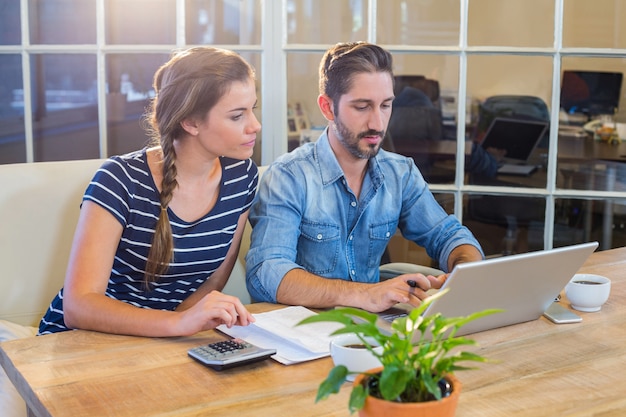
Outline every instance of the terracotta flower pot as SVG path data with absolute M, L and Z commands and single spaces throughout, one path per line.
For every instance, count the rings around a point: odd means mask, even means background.
M 371 396 L 367 397 L 364 407 L 359 412 L 359 417 L 375 417 L 379 416 L 392 417 L 453 417 L 456 411 L 457 405 L 461 390 L 461 382 L 452 375 L 449 375 L 445 377 L 450 383 L 452 387 L 452 391 L 450 395 L 438 401 L 421 402 L 411 403 L 402 403 L 387 401 Z M 354 380 L 354 385 L 360 384 L 365 375 L 360 373 Z M 374 373 L 383 369 L 378 368 L 369 372 Z

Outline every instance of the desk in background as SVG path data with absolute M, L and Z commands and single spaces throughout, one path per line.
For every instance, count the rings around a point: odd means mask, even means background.
M 626 141 L 614 144 L 592 140 L 588 138 L 582 139 L 563 138 L 559 141 L 558 164 L 559 173 L 563 174 L 564 182 L 556 185 L 562 188 L 613 191 L 620 186 L 626 186 Z M 601 249 L 607 249 L 612 247 L 613 234 L 614 204 L 613 200 L 608 199 L 604 201 L 602 212 L 602 230 Z M 588 201 L 584 222 L 584 230 L 589 231 L 592 226 L 593 201 Z M 589 239 L 590 235 L 586 234 L 585 238 Z
M 624 190 L 626 174 L 626 142 L 611 144 L 587 138 L 559 137 L 558 149 L 556 188 L 561 189 L 608 191 Z M 557 206 L 557 211 L 561 210 L 561 225 L 565 230 L 555 231 L 556 247 L 574 241 L 587 241 L 596 239 L 600 240 L 600 247 L 605 250 L 613 247 L 614 210 L 618 207 L 611 199 L 603 199 L 599 205 L 597 201 L 590 199 L 577 203 L 575 208 L 569 209 L 568 199 L 560 197 L 561 207 Z M 545 211 L 545 201 L 540 195 L 536 199 L 525 197 L 495 197 L 487 196 L 485 202 L 469 208 L 469 219 L 476 218 L 480 221 L 489 221 L 488 213 L 492 219 L 520 217 L 526 227 L 532 222 L 542 225 Z M 547 149 L 537 148 L 528 162 L 538 167 L 536 171 L 528 176 L 499 175 L 493 178 L 470 174 L 470 183 L 478 185 L 512 187 L 545 188 L 547 183 Z M 580 227 L 578 237 L 573 237 L 574 227 L 567 229 L 570 222 L 579 221 Z M 570 219 L 570 215 L 581 216 L 577 219 Z M 569 230 L 570 235 L 559 236 Z M 594 229 L 602 232 L 595 235 Z M 594 221 L 594 213 L 598 214 Z
M 546 200 L 544 195 L 528 196 L 509 195 L 497 196 L 477 193 L 469 196 L 464 200 L 464 222 L 476 234 L 488 255 L 542 249 L 544 245 L 545 207 Z M 620 178 L 626 178 L 626 142 L 615 145 L 578 137 L 559 137 L 556 186 L 561 189 L 613 191 L 626 185 Z M 574 201 L 560 197 L 555 226 L 555 246 L 571 243 L 598 239 L 603 250 L 614 246 L 614 235 L 619 243 L 624 234 L 614 234 L 614 210 L 620 210 L 611 199 L 605 199 L 599 204 L 595 200 Z M 427 181 L 432 184 L 449 184 L 455 182 L 457 166 L 456 162 L 457 142 L 445 140 L 437 141 L 422 141 L 414 142 L 407 146 L 408 141 L 399 141 L 404 147 L 396 146 L 395 151 L 413 158 Z M 528 163 L 537 166 L 537 170 L 529 176 L 499 175 L 493 177 L 474 172 L 465 172 L 465 184 L 496 187 L 516 187 L 545 189 L 547 185 L 547 175 L 548 149 L 537 147 Z M 471 142 L 467 141 L 464 149 L 466 170 L 469 165 L 471 150 Z M 601 231 L 601 235 L 593 231 Z
M 615 145 L 597 141 L 590 138 L 578 138 L 560 137 L 558 144 L 558 165 L 564 164 L 599 163 L 605 162 L 617 164 L 626 163 L 626 140 Z M 453 140 L 442 140 L 436 141 L 419 140 L 401 146 L 395 145 L 391 150 L 400 154 L 412 157 L 419 165 L 419 161 L 428 161 L 432 163 L 442 162 L 447 164 L 446 168 L 452 170 L 456 167 L 456 160 L 457 142 Z M 545 165 L 537 172 L 541 175 L 532 175 L 525 178 L 541 177 L 530 181 L 521 176 L 500 176 L 512 185 L 517 182 L 519 186 L 546 187 Z M 537 148 L 531 157 L 530 163 L 541 165 L 547 163 L 548 148 Z M 465 141 L 464 148 L 466 164 L 471 152 L 471 141 Z M 589 184 L 583 183 L 573 184 L 575 188 L 580 189 Z M 453 172 L 449 181 L 455 180 Z
M 168 338 L 148 338 L 111 335 L 86 331 L 75 331 L 0 343 L 0 362 L 36 417 L 126 416 L 130 417 L 230 415 L 245 416 L 349 416 L 347 405 L 350 389 L 346 385 L 339 394 L 314 404 L 317 388 L 332 366 L 330 358 L 285 367 L 272 360 L 219 372 L 206 368 L 186 356 L 188 348 L 224 337 L 210 330 L 192 337 Z M 626 362 L 626 257 L 626 248 L 593 253 L 580 271 L 601 274 L 613 279 L 611 296 L 601 311 L 596 313 L 582 313 L 583 323 L 556 325 L 545 318 L 472 335 L 481 345 L 475 349 L 482 355 L 501 362 L 478 365 L 479 369 L 456 374 L 464 384 L 456 417 L 477 416 L 585 416 L 622 417 L 626 408 L 624 389 Z M 260 312 L 278 307 L 263 303 L 250 305 L 250 311 Z

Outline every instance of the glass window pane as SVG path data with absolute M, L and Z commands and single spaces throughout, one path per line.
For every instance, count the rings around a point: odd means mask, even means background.
M 40 55 L 31 56 L 31 73 L 34 137 L 34 161 L 65 160 L 95 158 L 99 157 L 98 142 L 97 96 L 96 89 L 96 56 L 89 54 L 54 54 Z
M 469 195 L 465 202 L 465 212 L 463 216 L 463 222 L 474 234 L 479 241 L 486 255 L 507 255 L 543 249 L 543 239 L 545 224 L 545 199 L 541 197 Z
M 599 152 L 604 152 L 602 148 L 611 146 L 606 144 L 587 139 L 564 139 L 559 141 L 559 160 L 557 178 L 557 187 L 567 189 L 610 191 L 626 191 L 626 165 L 623 160 L 618 162 L 619 155 L 614 161 L 606 160 L 591 160 L 585 161 L 586 156 L 594 157 Z M 622 152 L 626 151 L 626 143 L 622 142 L 620 148 Z M 609 149 L 618 153 L 620 149 Z M 566 152 L 572 152 L 565 156 Z
M 107 79 L 107 147 L 109 155 L 123 154 L 145 147 L 148 138 L 140 122 L 150 99 L 155 95 L 152 86 L 153 76 L 157 69 L 169 59 L 170 54 L 110 54 L 106 56 Z
M 117 155 L 127 153 L 144 147 L 150 139 L 145 130 L 142 119 L 149 104 L 154 95 L 152 84 L 153 77 L 156 70 L 170 58 L 170 54 L 109 54 L 107 58 L 107 84 L 108 88 L 107 99 L 107 147 L 109 155 Z M 257 118 L 261 120 L 262 110 L 259 105 L 262 101 L 260 85 L 261 79 L 261 55 L 257 53 L 247 53 L 240 53 L 256 70 L 257 84 L 257 96 L 259 107 L 255 110 Z M 258 133 L 253 159 L 260 165 L 262 133 Z
M 31 44 L 96 44 L 96 2 L 80 0 L 29 0 L 29 27 Z
M 117 44 L 176 44 L 176 2 L 169 0 L 106 0 L 105 5 L 106 35 L 106 43 Z
M 554 43 L 554 2 L 542 0 L 506 1 L 497 0 L 473 0 L 469 2 L 468 19 L 468 45 L 475 46 L 503 46 L 526 47 L 551 47 Z
M 455 207 L 455 194 L 450 193 L 437 192 L 439 193 L 433 193 L 437 201 L 447 213 L 453 215 Z
M 477 119 L 473 128 L 472 139 L 477 145 L 482 143 L 491 124 L 496 117 L 502 117 L 525 121 L 550 122 L 550 112 L 552 77 L 552 62 L 551 57 L 502 55 L 474 55 L 468 57 L 467 87 L 469 96 L 480 99 Z M 476 163 L 476 169 L 470 170 L 470 184 L 534 187 L 546 187 L 546 167 L 549 142 L 549 130 L 538 138 L 538 143 L 526 160 L 506 154 L 506 149 L 489 149 L 475 153 L 482 163 Z M 506 162 L 536 166 L 537 170 L 529 176 L 497 175 L 492 168 L 502 162 Z M 528 137 L 531 141 L 534 137 Z
M 554 247 L 565 246 L 574 243 L 581 243 L 591 241 L 599 241 L 601 250 L 626 246 L 626 198 L 618 199 L 573 199 L 555 199 L 556 213 L 554 235 Z
M 16 45 L 21 43 L 21 32 L 20 9 L 20 2 L 16 0 L 0 0 L 0 45 Z
M 458 0 L 414 0 L 410 1 L 402 0 L 386 0 L 383 7 L 377 7 L 377 41 L 383 44 L 416 45 L 459 45 L 460 10 Z
M 504 55 L 469 55 L 468 59 L 467 80 L 467 95 L 482 102 L 490 96 L 503 95 L 530 95 L 539 97 L 549 105 L 551 98 L 552 74 L 552 63 L 551 58 L 543 57 Z
M 317 104 L 317 98 L 319 94 L 318 83 L 318 69 L 323 53 L 297 53 L 287 53 L 287 100 L 289 104 L 288 112 L 288 150 L 292 150 L 300 145 L 305 135 L 308 141 L 315 140 L 326 126 L 327 122 L 322 115 Z M 309 133 L 310 128 L 314 130 Z
M 26 161 L 25 133 L 24 119 L 23 121 L 24 109 L 21 56 L 13 54 L 0 54 L 0 77 L 3 81 L 0 85 L 0 163 L 14 163 Z
M 563 2 L 563 47 L 613 48 L 626 48 L 626 31 L 623 30 L 626 19 L 626 8 L 622 1 L 610 0 L 598 0 L 591 2 L 587 0 L 568 0 Z
M 395 98 L 387 132 L 387 149 L 413 158 L 428 183 L 454 183 L 456 166 L 457 104 L 455 98 L 458 94 L 458 57 L 454 55 L 444 55 L 394 54 Z
M 367 14 L 368 0 L 287 0 L 287 43 L 317 44 L 334 44 L 338 42 L 360 41 L 367 39 Z
M 261 44 L 261 7 L 260 0 L 246 0 L 234 2 L 227 0 L 186 0 L 186 38 L 188 44 Z
M 577 130 L 572 134 L 561 128 L 559 137 L 558 158 L 557 187 L 568 189 L 580 189 L 613 191 L 619 189 L 621 179 L 626 177 L 624 158 L 626 154 L 626 132 L 626 111 L 622 105 L 624 93 L 622 78 L 626 67 L 626 60 L 622 58 L 603 58 L 563 57 L 562 62 L 563 71 L 561 94 L 561 107 L 560 124 Z
M 135 101 L 142 100 L 153 95 L 154 92 L 152 87 L 154 74 L 158 68 L 168 60 L 171 55 L 159 53 L 151 54 L 138 53 L 134 54 L 110 54 L 106 56 L 107 66 L 107 91 L 110 93 L 119 92 L 127 95 L 128 101 Z
M 626 122 L 626 106 L 621 104 L 626 103 L 624 98 L 626 91 L 623 80 L 626 69 L 626 58 L 580 57 L 563 57 L 561 62 L 562 72 L 561 108 L 567 112 L 572 122 L 581 124 L 603 114 L 614 115 L 617 120 Z M 570 122 L 567 116 L 565 122 Z

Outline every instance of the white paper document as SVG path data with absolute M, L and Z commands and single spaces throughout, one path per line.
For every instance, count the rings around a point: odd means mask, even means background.
M 329 355 L 330 334 L 342 326 L 338 323 L 326 322 L 296 326 L 300 321 L 316 313 L 304 307 L 298 306 L 292 306 L 264 313 L 254 314 L 256 322 L 248 326 L 236 326 L 229 328 L 223 325 L 216 328 L 232 337 L 237 337 L 263 348 L 273 348 L 278 351 L 272 358 L 285 365 L 316 359 Z

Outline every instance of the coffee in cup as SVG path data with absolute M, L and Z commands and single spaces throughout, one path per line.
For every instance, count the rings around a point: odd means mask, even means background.
M 565 294 L 574 309 L 585 312 L 592 312 L 599 311 L 601 307 L 608 299 L 610 293 L 611 281 L 604 276 L 592 274 L 576 274 L 565 287 Z
M 332 338 L 330 344 L 330 353 L 335 366 L 344 365 L 351 372 L 361 373 L 381 366 L 381 364 L 377 357 L 370 352 L 356 334 L 342 334 Z M 368 338 L 367 342 L 374 346 L 378 353 L 382 353 L 382 347 L 378 345 L 376 341 Z M 352 381 L 356 375 L 353 374 L 348 376 L 348 380 Z

